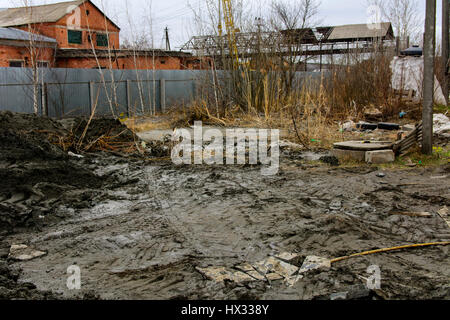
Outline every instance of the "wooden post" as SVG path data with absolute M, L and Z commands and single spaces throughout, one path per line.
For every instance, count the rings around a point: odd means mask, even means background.
M 160 79 L 160 100 L 161 112 L 165 112 L 166 110 L 166 80 L 164 79 Z
M 128 117 L 130 117 L 132 113 L 131 110 L 132 107 L 131 102 L 131 82 L 130 80 L 126 80 L 126 91 L 127 105 L 127 109 Z
M 434 79 L 435 77 L 434 68 L 436 25 L 436 0 L 426 0 L 426 15 L 425 26 L 424 49 L 424 64 L 423 87 L 423 136 L 422 151 L 424 154 L 431 155 L 433 151 L 433 118 L 434 96 Z
M 323 64 L 322 57 L 322 45 L 321 41 L 319 45 L 320 57 L 320 71 L 322 71 Z
M 442 21 L 442 66 L 443 70 L 444 80 L 442 84 L 443 93 L 448 106 L 449 102 L 449 66 L 448 64 L 449 60 L 449 18 L 450 18 L 449 14 L 450 0 L 442 0 L 442 14 L 443 12 Z
M 95 99 L 96 101 L 95 94 L 95 85 L 94 81 L 90 81 L 89 84 L 89 90 L 90 100 L 90 104 L 89 108 L 90 108 L 88 117 L 90 115 L 91 115 L 95 107 Z
M 400 50 L 401 52 L 400 43 L 400 37 L 396 37 L 396 56 L 400 56 Z
M 47 90 L 47 84 L 45 83 L 44 82 L 41 86 L 41 99 L 42 115 L 44 116 L 48 116 L 48 107 Z

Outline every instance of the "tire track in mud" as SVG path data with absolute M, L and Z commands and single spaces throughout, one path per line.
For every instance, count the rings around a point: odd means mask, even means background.
M 365 276 L 368 265 L 379 264 L 384 272 L 383 288 L 390 298 L 418 298 L 449 297 L 448 286 L 450 278 L 448 248 L 443 248 L 386 254 L 345 262 L 327 272 L 306 277 L 292 288 L 287 288 L 283 283 L 240 285 L 229 283 L 217 283 L 204 279 L 194 267 L 221 266 L 232 267 L 244 262 L 254 263 L 272 253 L 275 248 L 299 253 L 303 258 L 310 254 L 332 258 L 366 250 L 414 242 L 443 241 L 450 237 L 448 228 L 439 217 L 423 218 L 392 215 L 392 211 L 403 209 L 434 212 L 450 200 L 443 191 L 450 186 L 448 179 L 420 192 L 410 186 L 400 188 L 396 185 L 416 182 L 423 183 L 436 173 L 428 171 L 392 171 L 383 179 L 378 178 L 374 170 L 348 172 L 340 169 L 301 170 L 284 166 L 278 176 L 262 177 L 258 168 L 238 167 L 177 167 L 166 164 L 144 166 L 140 163 L 131 163 L 103 171 L 121 178 L 124 182 L 111 188 L 93 209 L 74 209 L 70 218 L 36 233 L 30 232 L 12 237 L 7 241 L 14 242 L 31 243 L 50 252 L 46 257 L 20 264 L 24 269 L 23 278 L 37 284 L 41 288 L 72 295 L 64 288 L 67 266 L 76 262 L 83 270 L 83 290 L 92 291 L 104 298 L 170 299 L 177 298 L 203 299 L 280 298 L 310 299 L 322 295 L 341 291 L 350 285 L 361 283 L 359 276 Z M 119 202 L 119 211 L 104 205 L 112 202 Z M 109 161 L 105 159 L 93 166 L 104 167 Z M 107 210 L 102 214 L 94 209 L 103 205 Z M 398 286 L 406 281 L 416 284 Z M 426 280 L 428 284 L 417 284 Z

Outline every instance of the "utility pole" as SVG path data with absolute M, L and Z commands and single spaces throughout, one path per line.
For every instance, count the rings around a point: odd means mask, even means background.
M 169 35 L 169 30 L 167 26 L 165 29 L 165 34 L 166 46 L 166 50 L 169 51 L 171 50 Z
M 442 19 L 442 63 L 444 78 L 444 82 L 442 83 L 442 87 L 445 98 L 448 106 L 449 102 L 449 44 L 449 22 L 450 16 L 449 14 L 450 0 L 442 0 L 442 14 L 443 12 Z
M 434 71 L 435 42 L 436 34 L 436 0 L 426 0 L 426 16 L 425 25 L 424 48 L 424 65 L 423 88 L 423 132 L 422 151 L 424 154 L 431 155 L 433 151 L 432 149 L 433 143 L 433 118 L 434 96 L 434 80 L 435 76 Z

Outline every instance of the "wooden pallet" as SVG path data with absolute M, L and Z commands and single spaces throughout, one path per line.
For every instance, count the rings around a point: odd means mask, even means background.
M 407 135 L 404 139 L 400 140 L 393 144 L 393 149 L 397 156 L 398 155 L 402 155 L 406 154 L 408 150 L 414 146 L 417 143 L 421 144 L 423 137 L 423 124 L 421 121 L 412 132 Z

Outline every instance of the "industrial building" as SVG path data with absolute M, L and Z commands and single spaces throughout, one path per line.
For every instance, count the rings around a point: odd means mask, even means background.
M 136 69 L 180 70 L 187 69 L 200 69 L 206 67 L 203 60 L 184 52 L 159 50 L 136 50 L 120 48 L 120 27 L 110 19 L 94 4 L 88 0 L 78 0 L 47 5 L 23 7 L 0 10 L 0 67 L 50 67 L 65 68 Z

